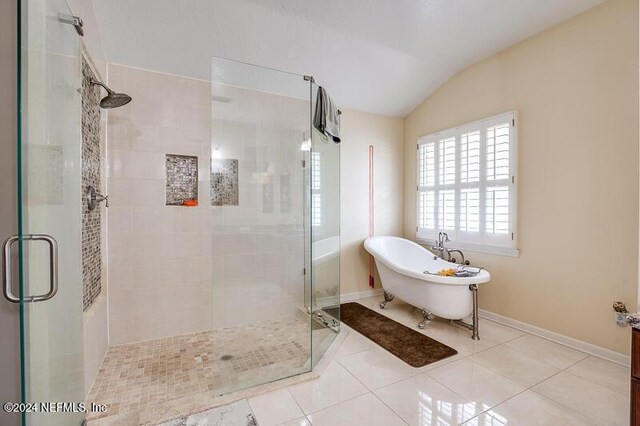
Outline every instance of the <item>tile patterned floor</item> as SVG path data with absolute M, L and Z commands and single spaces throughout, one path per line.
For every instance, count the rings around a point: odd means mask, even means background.
M 349 334 L 320 378 L 253 398 L 248 400 L 259 425 L 319 426 L 330 425 L 459 425 L 497 426 L 510 425 L 628 425 L 630 369 L 486 320 L 481 320 L 481 342 L 472 342 L 467 331 L 443 321 L 436 320 L 420 331 L 457 349 L 458 355 L 419 369 L 410 367 L 356 332 L 343 325 Z M 383 312 L 378 308 L 379 298 L 371 298 L 358 301 L 414 329 L 421 316 L 418 311 L 399 301 L 393 301 Z
M 108 405 L 107 416 L 142 410 L 153 405 L 204 392 L 215 393 L 237 388 L 240 383 L 261 383 L 309 370 L 311 343 L 309 318 L 300 313 L 258 324 L 250 324 L 109 348 L 89 395 L 88 401 Z M 95 413 L 93 418 L 105 416 Z M 251 342 L 250 349 L 247 342 Z
M 255 421 L 260 426 L 427 425 L 503 426 L 508 425 L 628 425 L 630 369 L 486 320 L 481 321 L 481 341 L 472 341 L 467 330 L 436 319 L 421 332 L 459 350 L 458 355 L 421 368 L 410 367 L 355 331 L 343 325 L 348 334 L 319 378 L 287 387 L 198 414 L 183 417 L 169 422 L 165 426 L 234 424 Z M 132 367 L 113 370 L 116 381 L 125 382 L 112 387 L 127 396 L 130 387 L 143 390 L 133 392 L 142 404 L 145 400 L 150 383 L 143 386 L 148 370 L 168 383 L 172 373 L 188 383 L 180 388 L 182 393 L 209 384 L 208 375 L 215 374 L 207 353 L 201 353 L 202 345 L 210 349 L 207 333 L 180 337 L 191 339 L 181 344 L 193 347 L 177 354 L 168 350 L 164 367 L 147 362 L 154 348 L 137 347 L 137 356 L 121 357 L 119 363 L 129 363 Z M 379 310 L 379 298 L 369 298 L 359 302 L 414 329 L 421 316 L 419 311 L 397 300 Z M 240 371 L 246 366 L 269 367 L 262 353 L 246 354 L 241 343 L 230 337 L 225 350 L 247 361 L 234 367 Z M 290 356 L 295 360 L 298 347 L 276 339 L 280 357 Z M 192 364 L 200 356 L 203 368 L 193 368 Z M 268 336 L 270 326 L 258 332 Z M 161 387 L 167 396 L 172 386 Z M 295 325 L 285 323 L 281 326 L 296 329 Z M 242 338 L 252 338 L 247 329 Z M 151 346 L 163 344 L 159 342 L 147 342 Z M 233 362 L 224 365 L 233 370 Z M 130 401 L 129 396 L 118 401 Z

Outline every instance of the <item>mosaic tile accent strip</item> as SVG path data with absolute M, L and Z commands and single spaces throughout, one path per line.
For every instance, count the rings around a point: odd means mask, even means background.
M 167 154 L 166 157 L 166 205 L 171 205 L 175 206 L 183 205 L 184 201 L 198 200 L 198 158 L 194 156 L 190 156 Z
M 238 383 L 263 383 L 302 371 L 309 366 L 311 349 L 310 319 L 301 312 L 264 323 L 249 324 L 114 347 L 110 347 L 100 367 L 87 401 L 108 405 L 107 413 L 92 413 L 89 418 L 96 418 L 140 411 L 154 405 L 204 392 L 219 394 L 226 387 L 232 387 Z M 315 331 L 333 333 L 326 329 Z
M 86 193 L 88 186 L 93 185 L 98 192 L 102 192 L 101 178 L 102 168 L 102 150 L 100 130 L 101 111 L 99 106 L 100 98 L 99 87 L 90 85 L 91 80 L 96 78 L 84 57 L 82 57 L 82 86 L 81 93 L 82 115 L 81 119 L 82 137 L 82 173 L 81 180 L 82 188 L 81 192 L 82 198 Z M 82 205 L 82 261 L 83 283 L 83 310 L 85 311 L 89 308 L 100 293 L 102 288 L 102 245 L 101 241 L 102 227 L 102 205 L 90 212 L 83 198 L 80 201 Z
M 236 159 L 212 159 L 211 166 L 211 206 L 239 206 L 239 201 L 238 163 Z

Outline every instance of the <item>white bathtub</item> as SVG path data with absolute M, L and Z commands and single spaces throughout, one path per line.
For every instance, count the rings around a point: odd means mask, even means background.
M 420 324 L 422 328 L 433 315 L 447 319 L 460 320 L 473 313 L 474 325 L 457 322 L 473 331 L 473 338 L 477 340 L 477 285 L 489 281 L 491 277 L 487 271 L 483 270 L 475 277 L 449 277 L 426 274 L 425 270 L 435 273 L 440 270 L 455 267 L 456 265 L 436 257 L 429 251 L 414 242 L 402 238 L 387 236 L 370 237 L 364 242 L 365 249 L 374 256 L 385 294 L 385 301 L 381 303 L 382 309 L 394 296 L 422 310 L 426 320 Z

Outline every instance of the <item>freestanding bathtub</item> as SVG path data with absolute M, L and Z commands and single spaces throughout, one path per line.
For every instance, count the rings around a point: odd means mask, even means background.
M 443 269 L 455 268 L 457 265 L 437 257 L 430 251 L 411 241 L 402 238 L 389 236 L 369 237 L 364 244 L 365 248 L 374 258 L 381 278 L 385 299 L 380 305 L 382 309 L 396 297 L 422 310 L 424 319 L 418 326 L 422 328 L 435 316 L 451 320 L 471 330 L 473 340 L 479 340 L 478 325 L 477 285 L 490 281 L 490 274 L 484 270 L 474 277 L 449 277 L 429 274 L 425 271 L 436 273 Z M 473 313 L 473 324 L 469 324 L 461 320 Z

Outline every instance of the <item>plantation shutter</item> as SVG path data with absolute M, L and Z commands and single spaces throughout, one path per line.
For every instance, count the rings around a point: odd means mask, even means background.
M 515 111 L 420 138 L 417 144 L 417 239 L 422 240 L 434 240 L 439 232 L 447 232 L 453 243 L 473 249 L 483 246 L 503 247 L 515 249 L 515 117 Z

